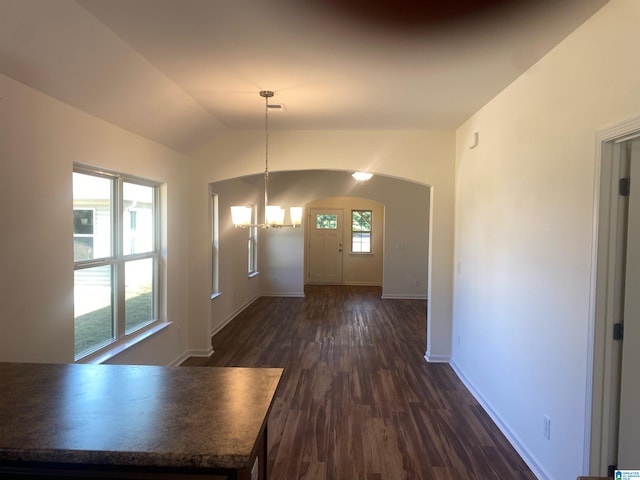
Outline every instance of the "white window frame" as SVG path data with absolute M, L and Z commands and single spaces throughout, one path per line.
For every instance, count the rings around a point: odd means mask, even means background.
M 210 196 L 211 202 L 210 201 L 211 211 L 211 230 L 212 252 L 212 260 L 211 264 L 212 268 L 212 278 L 211 299 L 217 298 L 220 294 L 219 277 L 219 249 L 220 245 L 219 224 L 219 194 L 212 192 Z
M 350 250 L 352 254 L 359 255 L 370 255 L 373 251 L 373 211 L 370 209 L 351 209 L 351 227 Z M 364 233 L 360 230 L 353 230 L 353 216 L 355 212 L 369 212 L 371 217 L 370 224 L 370 230 L 363 232 L 365 233 L 369 233 L 369 251 L 361 251 L 354 250 L 354 233 Z
M 109 256 L 87 260 L 74 261 L 74 271 L 102 266 L 111 266 L 111 292 L 113 305 L 111 323 L 112 339 L 86 351 L 77 352 L 74 345 L 74 360 L 81 361 L 103 357 L 106 351 L 120 347 L 125 348 L 154 332 L 161 322 L 160 301 L 161 284 L 160 259 L 160 210 L 161 200 L 160 195 L 161 183 L 125 174 L 102 170 L 81 165 L 74 165 L 73 172 L 107 179 L 111 181 L 112 196 L 111 209 L 111 252 Z M 153 188 L 153 246 L 151 251 L 124 255 L 123 235 L 124 225 L 123 198 L 123 186 L 125 182 Z M 127 263 L 144 259 L 153 259 L 153 317 L 150 321 L 127 333 L 125 314 L 125 270 Z

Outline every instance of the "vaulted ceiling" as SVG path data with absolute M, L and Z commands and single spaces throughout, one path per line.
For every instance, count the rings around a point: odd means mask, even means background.
M 284 111 L 271 116 L 273 129 L 455 129 L 605 4 L 608 0 L 459 0 L 455 2 L 398 0 L 394 2 L 347 0 L 0 0 L 0 72 L 77 108 L 180 151 L 189 152 L 224 130 L 262 128 L 264 101 L 257 93 L 265 89 L 276 91 L 272 102 L 285 105 Z

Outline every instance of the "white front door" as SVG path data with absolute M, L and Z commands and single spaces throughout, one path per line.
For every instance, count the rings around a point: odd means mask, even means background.
M 309 283 L 341 284 L 343 279 L 343 209 L 310 209 L 310 215 L 308 223 L 309 233 L 308 257 L 309 261 Z
M 638 411 L 640 407 L 640 140 L 632 142 L 630 169 L 631 186 L 629 197 L 626 266 L 622 356 L 622 372 L 621 377 L 618 458 L 617 465 L 619 469 L 640 469 L 640 415 Z

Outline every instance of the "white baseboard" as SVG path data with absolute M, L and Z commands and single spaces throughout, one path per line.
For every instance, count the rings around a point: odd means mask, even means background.
M 253 303 L 260 297 L 256 296 L 246 302 L 229 315 L 219 324 L 213 328 L 210 332 L 210 337 L 212 337 L 221 330 L 243 311 Z
M 512 432 L 508 426 L 482 395 L 466 377 L 453 361 L 450 365 L 458 377 L 479 403 L 505 436 L 510 443 L 539 480 L 551 480 L 552 478 L 539 463 L 526 447 L 516 434 Z
M 180 366 L 183 362 L 187 360 L 190 356 L 188 351 L 184 352 L 169 363 L 168 366 Z
M 428 353 L 430 352 L 426 352 L 424 356 L 425 360 L 429 363 L 450 363 L 451 359 L 449 355 L 432 355 Z
M 383 299 L 405 299 L 422 300 L 426 300 L 428 296 L 424 295 L 407 294 L 399 293 L 383 293 L 381 297 Z
M 206 350 L 188 350 L 184 352 L 168 364 L 168 366 L 179 366 L 190 357 L 198 357 L 207 358 L 211 356 L 214 352 L 213 348 L 210 348 Z
M 304 292 L 274 292 L 270 293 L 265 293 L 261 294 L 261 296 L 272 297 L 284 297 L 301 298 L 305 297 L 305 296 Z
M 239 307 L 222 321 L 222 322 L 212 329 L 210 333 L 210 337 L 212 337 L 220 331 L 242 312 L 262 296 L 273 297 L 287 297 L 304 298 L 304 292 L 290 292 L 288 293 L 263 293 L 259 295 L 254 297 Z

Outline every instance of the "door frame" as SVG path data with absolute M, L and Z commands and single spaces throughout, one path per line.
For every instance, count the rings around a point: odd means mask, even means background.
M 607 466 L 611 463 L 610 437 L 617 434 L 617 419 L 615 413 L 619 405 L 619 372 L 620 366 L 619 347 L 614 344 L 611 335 L 618 308 L 616 284 L 619 273 L 618 266 L 624 253 L 620 245 L 622 207 L 618 197 L 618 180 L 621 174 L 622 142 L 640 135 L 640 116 L 596 133 L 593 228 L 588 339 L 586 410 L 583 472 L 592 475 L 607 475 Z
M 323 207 L 311 206 L 313 202 L 305 206 L 307 220 L 306 225 L 304 243 L 305 241 L 304 257 L 305 271 L 304 276 L 305 278 L 304 283 L 321 285 L 325 283 L 319 283 L 311 282 L 311 261 L 310 248 L 312 231 L 314 223 L 311 218 L 313 210 L 336 211 L 342 212 L 341 226 L 340 251 L 342 256 L 340 270 L 340 283 L 334 283 L 337 285 L 343 285 L 344 281 L 344 244 L 345 228 L 344 223 L 345 213 L 343 207 Z

